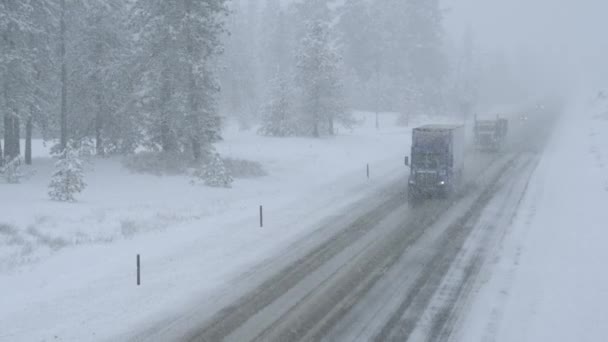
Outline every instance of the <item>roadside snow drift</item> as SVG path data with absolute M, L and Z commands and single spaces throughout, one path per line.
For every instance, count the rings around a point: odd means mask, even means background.
M 573 108 L 562 118 L 533 177 L 519 212 L 495 257 L 495 262 L 483 272 L 478 292 L 455 340 L 466 341 L 604 341 L 608 335 L 608 275 L 605 271 L 608 251 L 608 102 L 595 102 Z

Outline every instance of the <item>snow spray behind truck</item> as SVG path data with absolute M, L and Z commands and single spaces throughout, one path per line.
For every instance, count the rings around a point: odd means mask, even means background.
M 424 198 L 441 197 L 447 197 L 460 187 L 463 178 L 465 145 L 465 130 L 463 125 L 426 125 L 412 129 L 411 162 L 407 156 L 405 162 L 411 170 L 408 182 L 408 200 L 414 204 Z

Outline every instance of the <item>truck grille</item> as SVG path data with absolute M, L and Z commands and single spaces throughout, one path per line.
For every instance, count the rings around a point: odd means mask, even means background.
M 437 181 L 438 177 L 436 173 L 432 173 L 422 172 L 421 173 L 417 173 L 415 179 L 416 179 L 416 183 L 421 186 L 433 186 L 437 184 Z

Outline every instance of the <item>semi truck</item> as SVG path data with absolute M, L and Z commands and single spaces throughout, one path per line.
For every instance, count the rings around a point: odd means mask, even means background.
M 436 197 L 443 198 L 447 197 L 456 191 L 460 186 L 463 180 L 465 145 L 465 128 L 461 125 L 439 125 L 435 124 L 414 128 L 412 132 L 411 159 L 405 156 L 405 164 L 410 167 L 407 192 L 409 203 L 414 204 L 423 199 Z
M 485 119 L 480 121 L 476 116 L 475 119 L 474 126 L 475 146 L 477 150 L 495 152 L 499 151 L 503 145 L 507 135 L 508 127 L 508 123 L 507 119 L 497 116 L 496 119 L 491 120 Z

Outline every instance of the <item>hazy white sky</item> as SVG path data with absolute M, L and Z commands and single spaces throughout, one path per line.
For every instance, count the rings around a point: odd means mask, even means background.
M 586 79 L 596 81 L 608 76 L 608 0 L 442 0 L 444 8 L 449 9 L 446 19 L 448 34 L 458 38 L 469 24 L 472 28 L 478 45 L 488 50 L 501 49 L 514 55 L 525 53 L 534 55 L 536 59 L 546 60 L 548 64 L 559 66 L 562 72 L 568 72 Z

